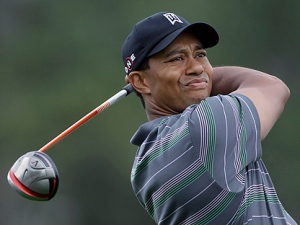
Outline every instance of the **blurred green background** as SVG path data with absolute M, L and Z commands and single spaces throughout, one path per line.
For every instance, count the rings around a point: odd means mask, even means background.
M 300 223 L 300 198 L 299 194 L 300 178 L 298 170 L 299 158 L 298 116 L 300 111 L 299 96 L 299 74 L 300 6 L 299 0 L 240 1 L 202 0 L 179 1 L 87 0 L 60 1 L 14 0 L 0 0 L 0 57 L 1 95 L 0 188 L 0 224 L 11 225 L 63 225 L 102 224 L 149 225 L 154 223 L 138 203 L 132 191 L 130 181 L 130 172 L 136 148 L 129 143 L 131 137 L 140 124 L 146 122 L 146 116 L 138 98 L 133 95 L 127 97 L 70 135 L 47 152 L 57 165 L 60 175 L 60 184 L 57 195 L 50 202 L 34 202 L 21 197 L 8 185 L 6 178 L 8 170 L 18 158 L 29 151 L 37 150 L 57 135 L 118 91 L 125 85 L 121 51 L 122 44 L 134 24 L 145 17 L 160 11 L 170 11 L 182 16 L 191 22 L 204 21 L 213 25 L 220 33 L 220 44 L 207 52 L 212 66 L 227 65 L 238 65 L 257 69 L 277 76 L 286 82 L 292 94 L 283 114 L 263 144 L 264 153 L 263 158 L 271 175 L 281 201 L 289 213 Z

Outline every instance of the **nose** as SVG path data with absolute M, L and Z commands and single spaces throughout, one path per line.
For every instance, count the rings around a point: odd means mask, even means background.
M 204 71 L 203 67 L 200 62 L 196 59 L 191 57 L 187 62 L 186 71 L 186 75 L 199 75 Z

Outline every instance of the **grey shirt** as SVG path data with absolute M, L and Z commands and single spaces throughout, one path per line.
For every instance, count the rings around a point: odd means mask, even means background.
M 132 187 L 139 201 L 156 223 L 161 225 L 182 224 L 296 224 L 284 209 L 279 200 L 270 177 L 261 158 L 262 154 L 260 135 L 260 126 L 258 114 L 253 104 L 247 97 L 240 95 L 210 97 L 198 104 L 188 107 L 182 114 L 160 118 L 142 125 L 130 141 L 139 147 L 135 159 L 131 175 Z

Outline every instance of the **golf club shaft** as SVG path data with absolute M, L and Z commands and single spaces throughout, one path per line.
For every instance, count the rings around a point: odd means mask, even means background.
M 85 116 L 72 125 L 56 137 L 41 148 L 40 147 L 39 152 L 44 152 L 60 141 L 65 137 L 75 130 L 88 121 L 106 109 L 132 92 L 133 90 L 132 86 L 129 84 L 122 88 L 123 89 L 107 100 L 99 106 L 93 110 Z

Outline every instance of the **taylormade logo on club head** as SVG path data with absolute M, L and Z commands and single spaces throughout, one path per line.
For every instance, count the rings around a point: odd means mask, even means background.
M 14 189 L 22 196 L 29 199 L 39 201 L 47 201 L 54 197 L 58 189 L 59 177 L 56 166 L 52 159 L 44 152 L 85 123 L 106 109 L 126 96 L 133 92 L 133 88 L 129 83 L 118 92 L 89 113 L 76 122 L 37 151 L 29 152 L 18 159 L 9 171 L 7 177 L 8 182 L 13 189 Z M 134 61 L 134 54 L 132 59 Z
M 39 201 L 47 201 L 54 197 L 57 191 L 59 178 L 58 172 L 55 164 L 49 156 L 42 152 L 29 152 L 18 159 L 9 172 L 7 178 L 10 185 L 14 189 L 22 196 L 29 199 Z

